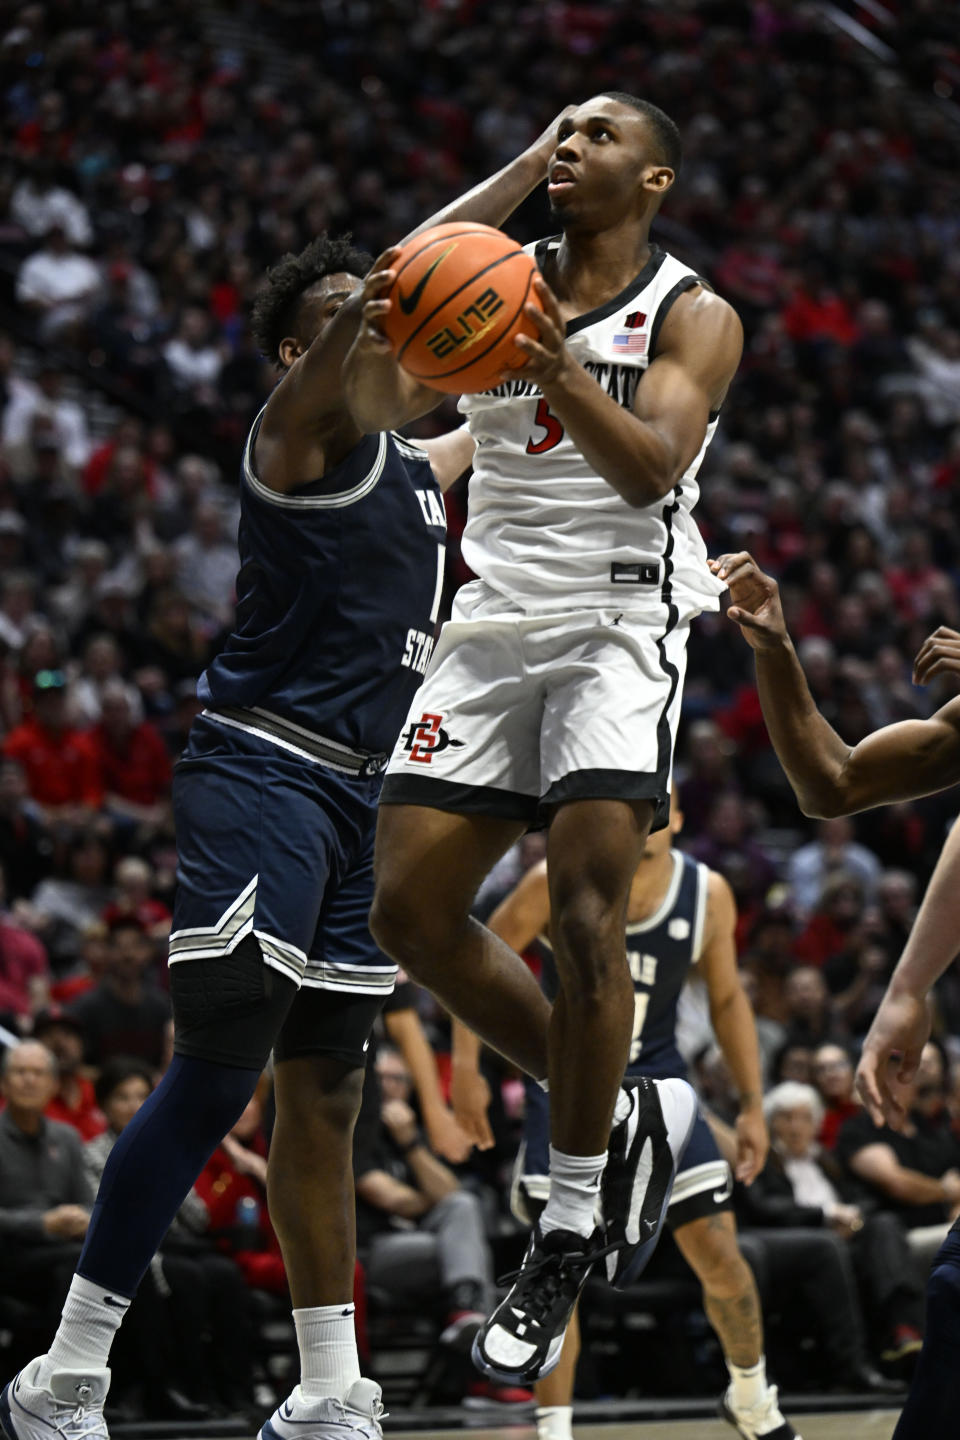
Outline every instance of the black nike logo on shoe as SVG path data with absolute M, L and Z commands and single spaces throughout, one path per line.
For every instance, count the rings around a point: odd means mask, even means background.
M 456 247 L 455 242 L 446 247 L 428 268 L 412 291 L 407 296 L 398 288 L 398 303 L 402 313 L 408 316 L 412 314 L 420 300 L 427 284 L 432 275 L 443 261 Z

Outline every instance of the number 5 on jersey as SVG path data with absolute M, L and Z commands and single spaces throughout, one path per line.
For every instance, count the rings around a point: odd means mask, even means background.
M 526 453 L 532 455 L 542 454 L 555 448 L 564 437 L 564 429 L 562 423 L 550 411 L 546 400 L 542 396 L 538 403 L 534 420 L 535 425 L 546 433 L 538 440 L 532 434 L 526 445 Z

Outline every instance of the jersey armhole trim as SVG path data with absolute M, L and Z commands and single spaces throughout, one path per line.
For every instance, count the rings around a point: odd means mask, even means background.
M 658 307 L 651 326 L 649 346 L 649 360 L 651 364 L 656 357 L 660 331 L 669 311 L 680 296 L 693 288 L 703 287 L 713 292 L 713 287 L 704 278 L 694 273 L 689 273 L 681 277 L 663 297 Z
M 358 502 L 373 490 L 380 479 L 386 462 L 388 443 L 388 432 L 381 432 L 378 437 L 377 452 L 370 470 L 357 484 L 345 490 L 326 495 L 292 495 L 275 491 L 261 482 L 255 473 L 253 465 L 253 448 L 266 406 L 264 406 L 253 423 L 243 453 L 242 469 L 244 478 L 252 493 L 265 503 L 284 509 L 294 510 L 343 508 Z
M 671 849 L 671 855 L 673 862 L 673 870 L 666 894 L 654 913 L 642 921 L 630 922 L 625 926 L 627 934 L 648 932 L 663 924 L 670 916 L 675 908 L 683 876 L 684 866 L 684 858 L 681 852 Z
M 702 952 L 704 937 L 709 879 L 709 870 L 705 864 L 698 862 L 697 867 L 698 881 L 694 922 L 692 957 L 692 964 L 698 965 Z

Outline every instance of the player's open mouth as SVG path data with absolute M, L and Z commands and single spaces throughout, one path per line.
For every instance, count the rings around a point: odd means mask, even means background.
M 567 192 L 576 183 L 574 175 L 568 167 L 562 164 L 556 164 L 550 172 L 548 183 L 548 195 L 552 197 Z

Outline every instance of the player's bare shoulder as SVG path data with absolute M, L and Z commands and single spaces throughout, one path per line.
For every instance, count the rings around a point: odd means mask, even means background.
M 727 879 L 720 873 L 712 869 L 707 871 L 706 894 L 706 914 L 704 930 L 704 948 L 708 947 L 711 941 L 719 938 L 732 936 L 736 928 L 737 920 L 737 908 L 733 891 Z
M 715 406 L 719 408 L 742 357 L 744 335 L 741 321 L 735 309 L 729 302 L 702 283 L 692 287 L 677 298 L 664 321 L 657 356 L 671 359 L 708 388 Z

